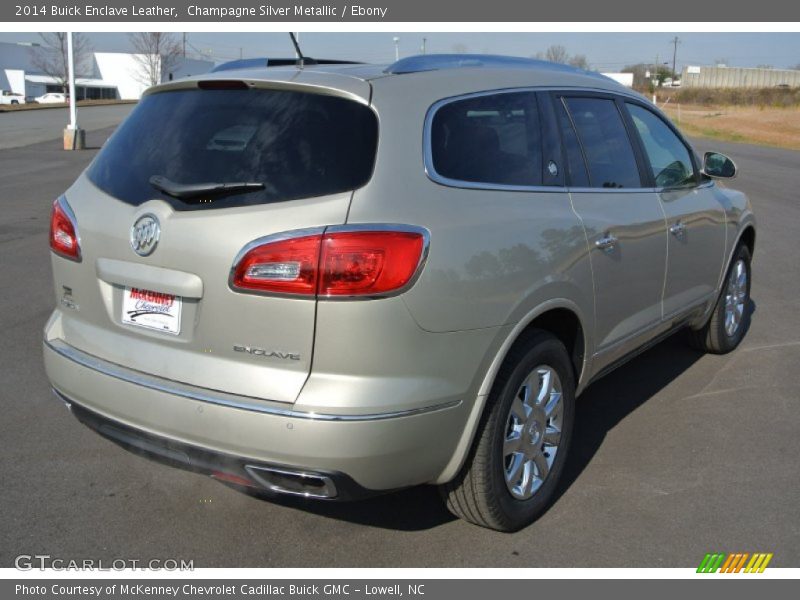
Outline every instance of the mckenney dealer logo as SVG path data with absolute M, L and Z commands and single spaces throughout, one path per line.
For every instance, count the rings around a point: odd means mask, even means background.
M 767 567 L 773 556 L 773 553 L 707 553 L 701 562 L 697 569 L 696 573 L 763 573 Z

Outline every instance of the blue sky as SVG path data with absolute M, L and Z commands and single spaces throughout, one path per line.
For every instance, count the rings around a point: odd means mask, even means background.
M 446 52 L 461 51 L 531 56 L 553 44 L 566 46 L 569 54 L 585 54 L 593 68 L 612 72 L 635 62 L 672 61 L 671 33 L 417 33 L 304 33 L 300 37 L 302 49 L 308 56 L 390 63 L 394 58 L 393 36 L 398 36 L 401 57 L 419 53 L 424 37 L 428 52 Z M 771 65 L 779 69 L 800 64 L 800 33 L 677 33 L 682 42 L 678 45 L 677 66 L 712 64 L 718 59 L 726 59 L 728 66 L 745 66 Z M 240 57 L 285 57 L 293 55 L 288 36 L 281 33 L 229 33 L 188 33 L 189 51 L 194 57 L 201 53 L 219 62 Z M 88 33 L 95 51 L 125 51 L 129 49 L 127 35 L 123 33 Z M 0 41 L 37 41 L 36 33 L 0 33 Z

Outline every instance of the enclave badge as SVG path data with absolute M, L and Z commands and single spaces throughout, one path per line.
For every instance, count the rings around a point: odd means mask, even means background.
M 148 213 L 137 219 L 131 229 L 130 236 L 130 243 L 133 250 L 140 256 L 147 256 L 154 251 L 158 243 L 160 235 L 160 227 L 159 222 L 156 216 Z

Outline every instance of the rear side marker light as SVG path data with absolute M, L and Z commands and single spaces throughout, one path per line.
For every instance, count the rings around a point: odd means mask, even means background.
M 234 290 L 266 294 L 288 294 L 322 298 L 381 297 L 399 293 L 413 283 L 426 257 L 429 237 L 426 229 L 407 226 L 382 226 L 373 228 L 367 225 L 334 227 L 310 233 L 306 231 L 284 234 L 276 238 L 264 238 L 248 245 L 234 263 L 230 283 Z
M 77 261 L 81 261 L 81 253 L 79 240 L 77 230 L 77 224 L 74 215 L 65 198 L 62 196 L 53 203 L 51 211 L 50 230 L 49 238 L 51 250 L 58 255 L 71 260 Z

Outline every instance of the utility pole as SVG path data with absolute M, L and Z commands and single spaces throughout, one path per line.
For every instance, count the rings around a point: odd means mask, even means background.
M 673 83 L 676 77 L 676 64 L 677 46 L 680 42 L 678 36 L 675 36 L 671 42 L 674 47 L 673 51 L 672 74 Z
M 186 51 L 187 37 L 185 32 L 183 32 L 182 37 L 182 51 L 183 57 L 185 60 L 186 56 Z
M 423 52 L 421 52 L 424 56 L 426 53 L 426 44 L 427 38 L 423 37 L 421 51 Z

